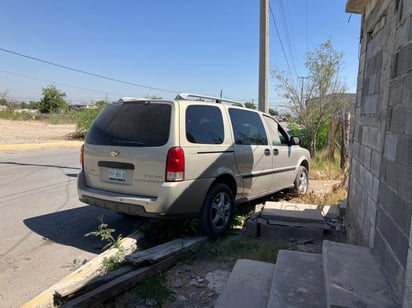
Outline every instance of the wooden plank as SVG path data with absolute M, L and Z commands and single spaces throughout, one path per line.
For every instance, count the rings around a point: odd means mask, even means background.
M 144 279 L 167 269 L 175 264 L 177 260 L 177 256 L 171 256 L 155 264 L 137 269 L 122 276 L 89 292 L 61 306 L 65 308 L 78 307 L 89 307 L 105 301 L 126 291 Z
M 143 238 L 144 234 L 140 232 L 133 234 L 130 236 L 121 240 L 120 245 L 121 249 L 114 248 L 114 247 L 107 250 L 100 254 L 73 273 L 69 275 L 67 279 L 62 280 L 59 284 L 55 286 L 55 293 L 65 296 L 74 293 L 87 285 L 91 281 L 100 276 L 104 274 L 103 265 L 103 260 L 110 258 L 120 253 L 121 257 L 121 261 L 128 255 L 133 253 L 137 248 L 137 242 Z
M 130 272 L 137 268 L 133 265 L 123 265 L 118 269 L 101 276 L 99 276 L 88 282 L 86 285 L 79 289 L 74 291 L 69 289 L 64 289 L 56 290 L 55 296 L 57 300 L 63 302 L 75 297 L 79 296 L 106 283 Z
M 52 307 L 54 304 L 54 298 L 56 290 L 60 294 L 71 294 L 81 289 L 90 281 L 102 274 L 102 263 L 104 258 L 108 258 L 118 253 L 119 249 L 115 248 L 111 248 L 97 256 L 78 269 L 61 280 L 31 300 L 22 305 L 22 307 Z M 144 234 L 141 232 L 136 232 L 123 239 L 120 242 L 123 255 L 130 254 L 136 250 L 138 242 L 144 238 Z
M 169 256 L 183 253 L 192 248 L 194 248 L 200 245 L 208 240 L 208 237 L 204 236 L 197 236 L 195 237 L 176 239 L 168 242 L 148 249 L 131 254 L 126 257 L 126 260 L 136 266 L 146 262 L 150 263 L 154 263 L 159 261 Z

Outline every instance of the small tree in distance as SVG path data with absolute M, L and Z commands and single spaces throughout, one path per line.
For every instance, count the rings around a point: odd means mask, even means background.
M 244 102 L 244 106 L 247 108 L 251 109 L 256 110 L 256 105 L 254 103 L 250 102 L 246 102 L 245 104 Z
M 279 116 L 279 112 L 271 108 L 269 108 L 269 114 L 273 116 Z
M 313 158 L 319 145 L 324 145 L 326 141 L 330 122 L 336 115 L 340 115 L 345 106 L 342 98 L 345 92 L 346 87 L 340 78 L 339 73 L 342 63 L 343 53 L 335 51 L 330 39 L 315 50 L 307 53 L 305 65 L 308 71 L 308 77 L 301 77 L 301 80 L 295 80 L 279 70 L 274 70 L 273 73 L 278 82 L 278 89 L 281 95 L 289 101 L 289 109 L 296 117 L 297 124 L 303 126 L 306 131 L 305 135 L 309 137 L 310 145 L 310 151 Z
M 66 93 L 62 92 L 52 85 L 50 85 L 42 89 L 43 98 L 41 100 L 39 104 L 39 111 L 42 113 L 62 113 L 68 110 L 68 105 L 64 98 L 66 97 Z

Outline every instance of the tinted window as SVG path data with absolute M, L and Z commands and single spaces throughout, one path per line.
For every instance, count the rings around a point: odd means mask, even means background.
M 138 102 L 109 105 L 100 113 L 90 129 L 86 138 L 86 142 L 90 144 L 105 145 L 134 146 L 146 146 L 151 147 L 162 146 L 168 141 L 170 128 L 171 108 L 170 104 L 158 104 Z
M 224 133 L 223 122 L 221 112 L 219 108 L 210 106 L 193 105 L 186 108 L 186 137 L 188 141 L 192 143 L 211 144 L 219 144 L 223 143 L 224 137 Z
M 267 138 L 262 121 L 261 120 L 258 113 L 250 111 L 238 109 L 230 108 L 229 112 L 233 128 L 234 135 L 236 144 L 249 145 L 267 145 L 268 143 Z
M 264 115 L 264 120 L 269 131 L 270 141 L 271 139 L 271 144 L 274 146 L 279 145 L 281 144 L 280 135 L 278 129 L 278 125 L 272 118 L 265 116 Z

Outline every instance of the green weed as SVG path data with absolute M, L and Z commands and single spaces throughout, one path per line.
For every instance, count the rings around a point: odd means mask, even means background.
M 117 269 L 121 267 L 122 263 L 120 250 L 116 254 L 110 257 L 105 257 L 103 260 L 103 267 L 106 272 L 109 272 Z
M 269 262 L 274 263 L 277 257 L 278 250 L 286 248 L 285 244 L 278 242 L 273 242 L 237 236 L 231 239 L 228 238 L 205 244 L 199 253 L 204 253 L 209 254 L 210 257 L 215 258 L 219 261 L 224 261 L 231 258 L 235 263 L 237 259 L 247 259 L 265 262 Z
M 85 237 L 92 236 L 100 237 L 101 241 L 109 242 L 101 249 L 104 250 L 112 246 L 120 249 L 120 242 L 122 238 L 121 234 L 115 239 L 113 235 L 115 231 L 115 229 L 109 228 L 107 224 L 105 224 L 103 220 L 103 216 L 99 216 L 98 219 L 100 223 L 97 230 L 95 231 L 90 232 L 84 235 Z

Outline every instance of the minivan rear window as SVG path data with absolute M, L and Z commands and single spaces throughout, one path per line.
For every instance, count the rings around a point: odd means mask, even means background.
M 154 147 L 161 146 L 167 143 L 169 137 L 171 117 L 171 105 L 159 103 L 132 102 L 126 103 L 109 105 L 101 112 L 94 122 L 89 131 L 86 138 L 86 143 L 90 144 L 101 145 L 132 146 L 141 147 Z

